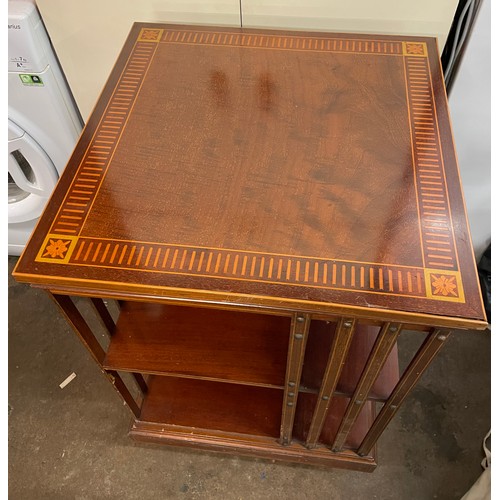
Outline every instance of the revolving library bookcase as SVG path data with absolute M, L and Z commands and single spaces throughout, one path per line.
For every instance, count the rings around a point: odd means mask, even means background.
M 68 164 L 14 273 L 16 278 L 49 291 L 101 369 L 131 410 L 134 418 L 130 434 L 135 439 L 328 466 L 374 470 L 376 441 L 453 329 L 484 329 L 486 325 L 455 155 L 436 41 L 430 38 L 279 31 L 135 23 Z M 103 348 L 70 296 L 90 297 L 110 336 L 109 346 Z M 397 339 L 408 329 L 422 331 L 422 345 L 404 371 L 398 368 Z M 131 372 L 143 396 L 135 398 L 119 372 Z M 106 298 L 119 300 L 120 312 L 116 325 L 104 302 Z

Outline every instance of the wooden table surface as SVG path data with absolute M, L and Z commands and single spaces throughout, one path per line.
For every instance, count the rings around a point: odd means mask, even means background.
M 170 298 L 334 313 L 348 311 L 476 328 L 484 327 L 484 314 L 465 211 L 438 52 L 433 38 L 260 30 L 136 23 L 45 211 L 14 273 L 17 279 L 55 290 L 116 294 L 141 298 Z

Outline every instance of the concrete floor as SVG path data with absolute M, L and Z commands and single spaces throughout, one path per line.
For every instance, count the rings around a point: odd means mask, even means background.
M 459 499 L 481 474 L 482 440 L 490 426 L 490 333 L 455 332 L 445 349 L 434 362 L 379 442 L 379 466 L 372 474 L 338 470 L 327 470 L 306 466 L 216 454 L 186 449 L 134 443 L 127 435 L 130 419 L 129 413 L 44 292 L 14 282 L 10 276 L 9 281 L 9 499 L 142 499 L 333 499 Z M 415 345 L 418 334 L 408 333 L 403 344 L 403 358 Z M 78 376 L 62 390 L 58 385 L 73 371 Z M 9 276 L 17 260 L 9 256 Z

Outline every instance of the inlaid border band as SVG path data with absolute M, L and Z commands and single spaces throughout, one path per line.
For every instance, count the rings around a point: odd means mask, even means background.
M 160 43 L 181 44 L 188 44 L 236 47 L 295 51 L 338 52 L 365 54 L 378 54 L 398 56 L 402 55 L 405 42 L 390 40 L 384 40 L 352 39 L 331 37 L 315 37 L 313 32 L 310 36 L 241 33 L 231 32 L 180 30 L 176 29 L 172 31 L 165 29 Z
M 118 146 L 122 134 L 134 105 L 148 69 L 158 45 L 156 44 L 137 41 L 134 47 L 93 136 L 58 213 L 53 222 L 49 232 L 69 236 L 79 235 L 96 196 L 107 169 Z
M 173 274 L 178 274 L 257 281 L 290 285 L 304 285 L 322 288 L 353 290 L 417 297 L 426 297 L 424 269 L 413 267 L 352 262 L 342 260 L 287 256 L 276 254 L 262 254 L 255 252 L 174 245 L 103 239 L 86 237 L 73 238 L 71 247 L 67 247 L 68 254 L 63 254 L 50 262 L 98 267 L 128 269 Z M 45 242 L 46 247 L 52 249 L 54 241 L 60 241 L 61 237 L 57 235 L 48 235 Z M 41 250 L 40 256 L 47 251 Z
M 448 199 L 445 174 L 430 71 L 427 58 L 410 56 L 404 58 L 409 113 L 416 187 L 423 249 L 424 267 L 457 270 L 457 254 L 451 220 L 451 212 Z

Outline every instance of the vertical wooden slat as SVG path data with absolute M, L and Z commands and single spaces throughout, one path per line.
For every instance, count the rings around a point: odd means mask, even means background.
M 402 325 L 395 323 L 385 323 L 381 329 L 373 348 L 368 359 L 356 388 L 344 415 L 332 447 L 333 451 L 337 452 L 341 450 L 346 439 L 363 406 L 367 399 L 369 393 L 396 341 Z
M 68 322 L 73 328 L 82 342 L 88 350 L 96 362 L 102 367 L 105 356 L 105 352 L 95 337 L 92 331 L 69 296 L 52 294 L 49 291 L 49 294 L 61 309 Z
M 115 323 L 104 302 L 102 298 L 91 298 L 91 302 L 93 306 L 96 311 L 98 316 L 106 330 L 107 330 L 110 337 L 114 334 L 115 328 Z M 132 375 L 139 388 L 143 394 L 147 393 L 148 389 L 147 383 L 142 375 L 138 373 L 132 373 Z
M 398 410 L 407 396 L 419 380 L 426 368 L 438 353 L 447 339 L 451 331 L 447 330 L 434 329 L 426 338 L 424 342 L 410 363 L 393 391 L 384 405 L 364 439 L 357 452 L 361 456 L 367 455 L 373 447 L 378 439 Z
M 310 322 L 310 315 L 304 314 L 294 313 L 292 317 L 291 324 L 286 373 L 280 433 L 280 443 L 287 446 L 291 441 L 293 424 L 297 402 L 304 356 Z
M 338 321 L 328 361 L 323 378 L 316 405 L 306 441 L 306 447 L 310 449 L 315 446 L 321 432 L 327 412 L 329 408 L 331 399 L 338 383 L 352 339 L 355 327 L 355 322 L 354 318 L 342 317 Z
M 114 371 L 106 371 L 102 366 L 105 356 L 105 352 L 97 340 L 83 317 L 69 296 L 49 293 L 51 297 L 57 303 L 65 317 L 100 368 L 102 373 L 106 376 L 120 395 L 136 418 L 140 417 L 140 409 L 133 397 L 118 373 Z
M 147 393 L 148 389 L 147 383 L 142 375 L 138 373 L 132 373 L 134 379 L 142 393 L 145 394 Z
M 111 383 L 117 392 L 123 399 L 131 411 L 137 419 L 140 417 L 140 408 L 128 389 L 120 376 L 116 371 L 110 370 L 103 370 L 103 372 Z
M 104 302 L 102 298 L 91 298 L 91 302 L 97 314 L 103 325 L 111 336 L 113 335 L 115 327 L 115 323 Z

